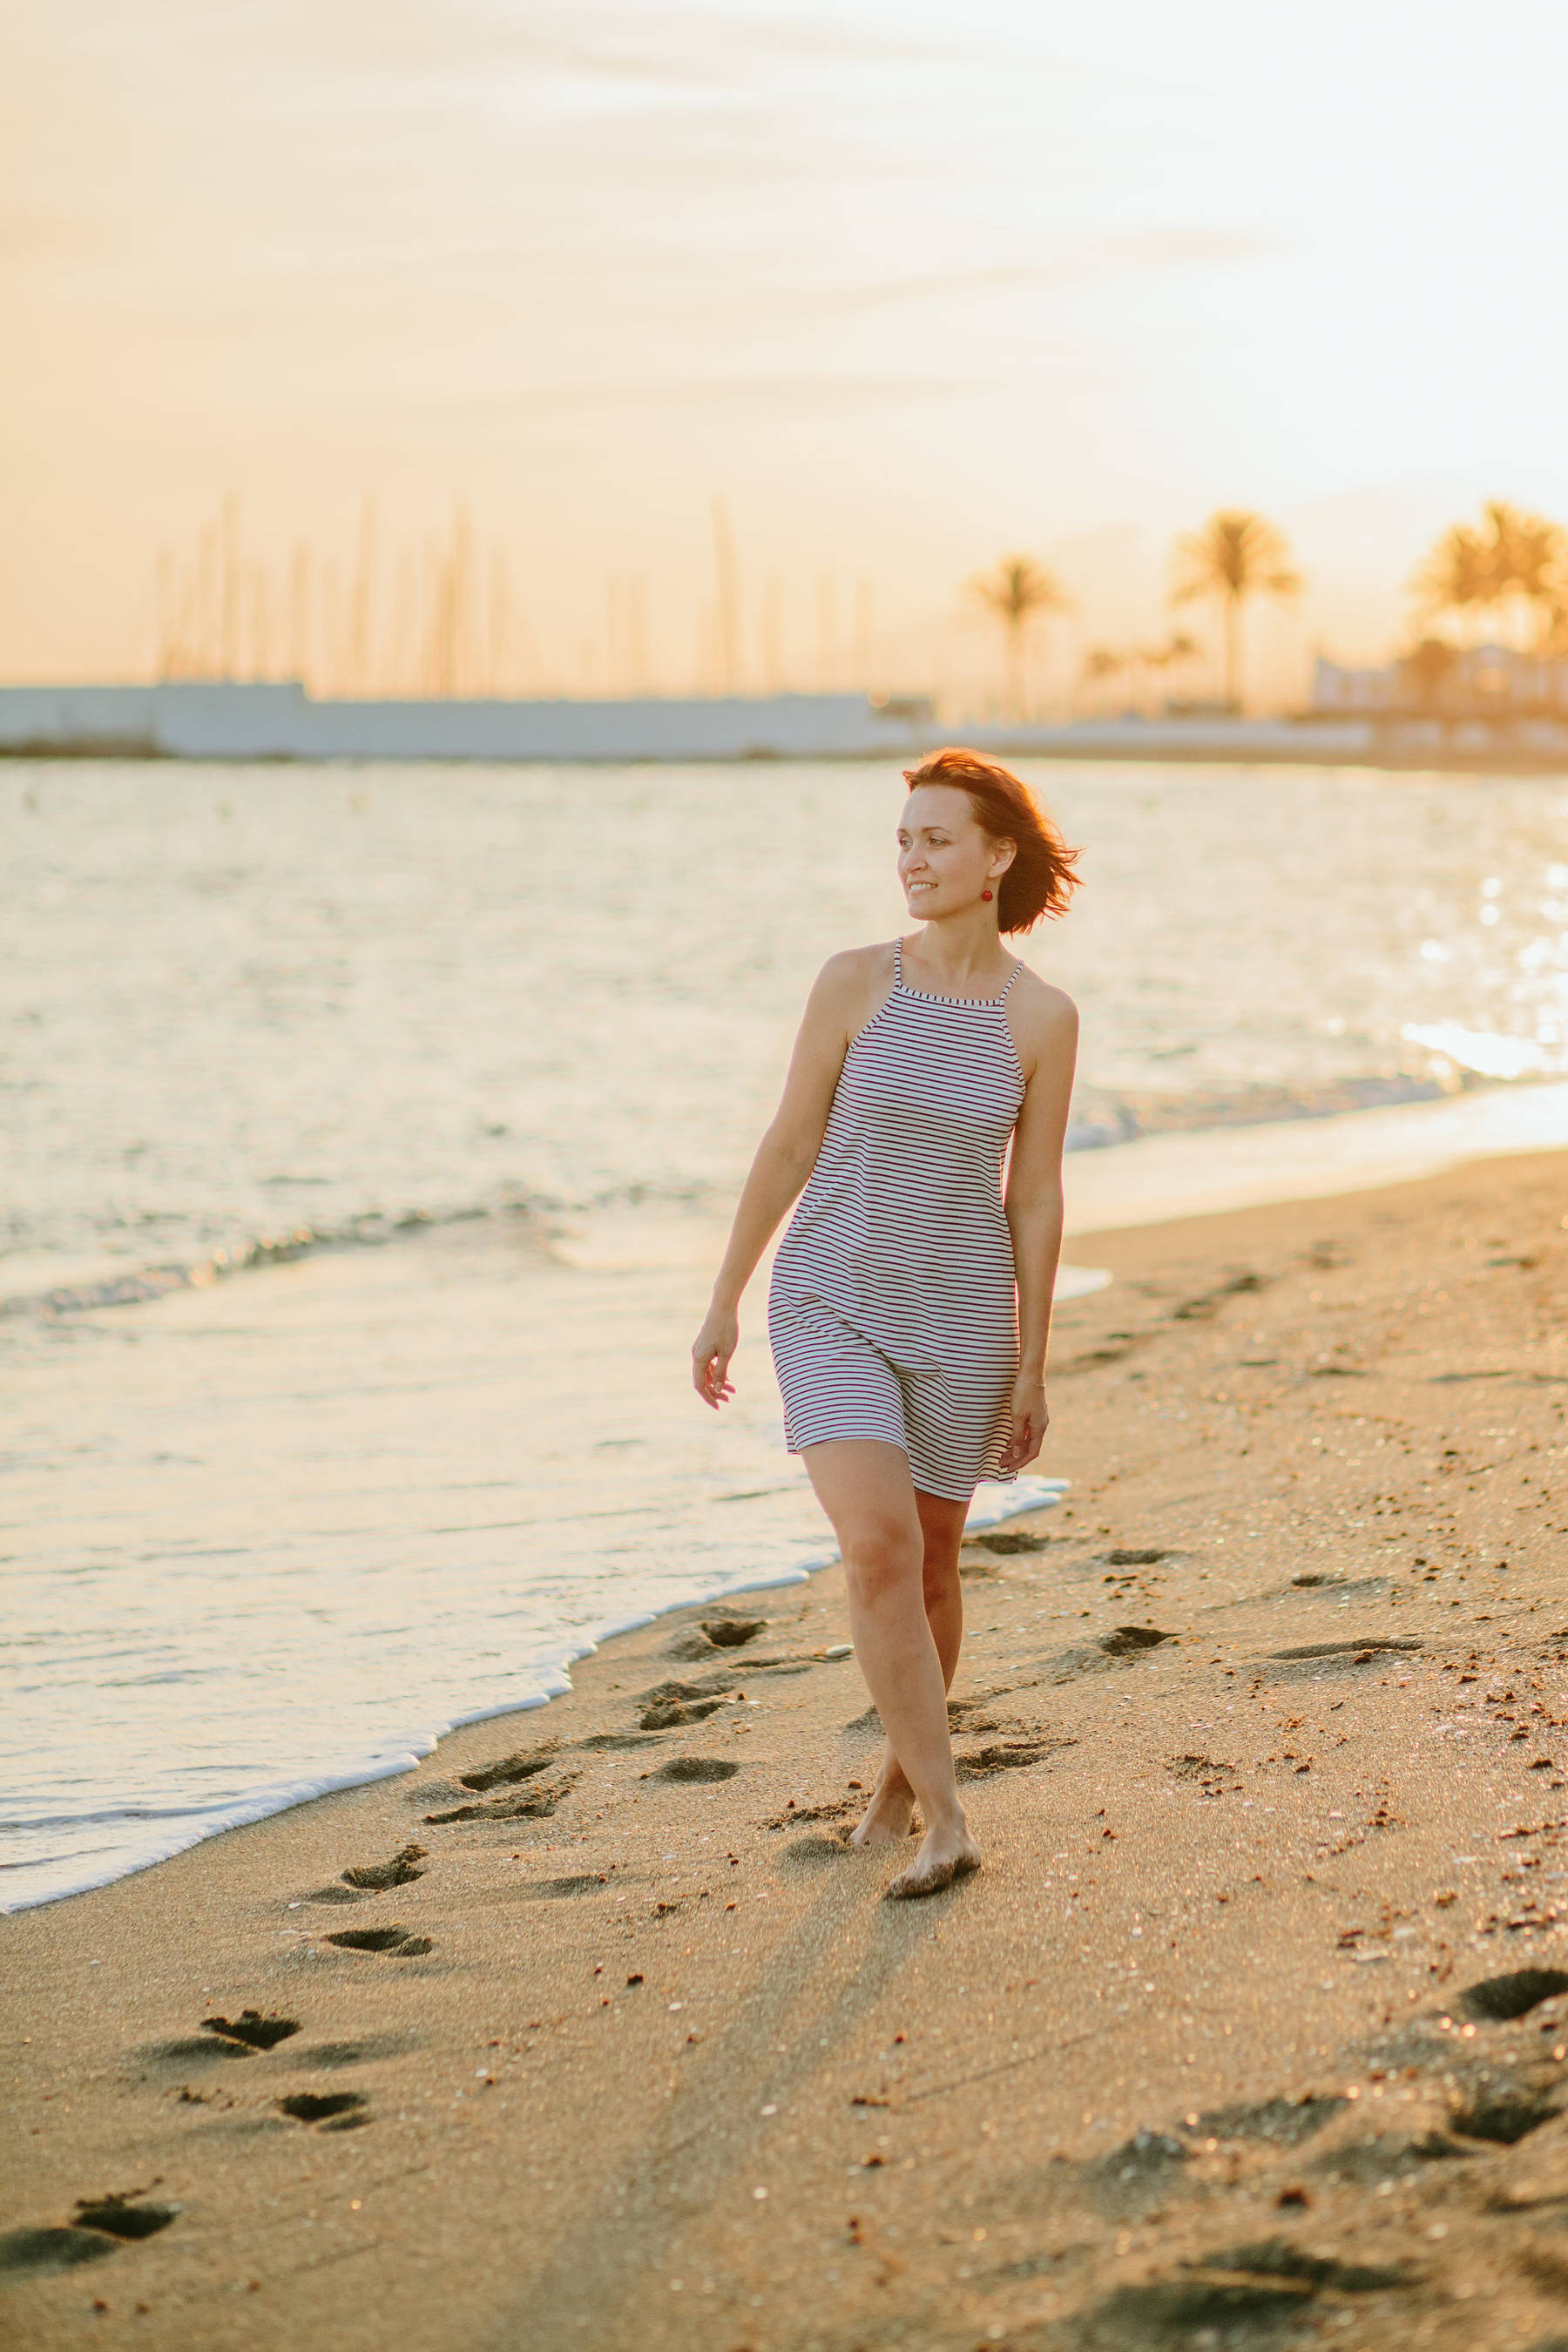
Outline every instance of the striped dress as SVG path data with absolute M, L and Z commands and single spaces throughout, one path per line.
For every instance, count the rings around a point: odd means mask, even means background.
M 1003 1162 L 1026 1089 L 1005 1006 L 1020 965 L 997 998 L 963 1001 L 906 988 L 899 944 L 892 992 L 848 1046 L 815 1169 L 775 1258 L 769 1304 L 770 1333 L 791 1452 L 840 1438 L 883 1440 L 905 1450 L 917 1490 L 966 1503 L 981 1476 L 996 1476 L 1008 1430 L 1008 1402 L 1018 1362 L 1014 1262 L 1001 1189 Z

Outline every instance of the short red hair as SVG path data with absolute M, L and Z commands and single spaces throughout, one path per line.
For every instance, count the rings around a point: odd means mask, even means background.
M 1005 933 L 1027 932 L 1042 918 L 1064 915 L 1080 878 L 1073 869 L 1081 851 L 1070 848 L 1025 782 L 997 762 L 973 750 L 954 747 L 932 752 L 903 775 L 911 791 L 922 785 L 950 786 L 967 793 L 980 826 L 994 840 L 1013 844 L 1016 856 L 999 884 L 997 898 L 999 929 Z

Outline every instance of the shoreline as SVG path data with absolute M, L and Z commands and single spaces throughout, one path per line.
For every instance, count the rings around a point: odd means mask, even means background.
M 1513 1134 L 1512 1150 L 1527 1151 L 1531 1132 L 1561 1130 L 1561 1148 L 1568 1147 L 1568 1083 L 1482 1089 L 1458 1097 L 1235 1129 L 1177 1131 L 1073 1155 L 1068 1164 L 1068 1240 L 1104 1258 L 1112 1234 L 1154 1243 L 1165 1228 L 1204 1218 L 1359 1196 L 1474 1163 L 1479 1133 Z M 836 1559 L 824 1528 L 788 1560 L 741 1586 L 723 1581 L 586 1627 L 534 1661 L 535 1691 L 463 1707 L 431 1723 L 417 1737 L 350 1762 L 321 1759 L 225 1802 L 216 1820 L 196 1814 L 163 1851 L 89 1867 L 79 1881 L 0 1901 L 0 1918 L 73 1898 L 155 1868 L 194 1848 L 334 1793 L 376 1785 L 418 1769 L 443 1740 L 469 1727 L 547 1708 L 571 1690 L 573 1670 L 607 1643 L 680 1611 L 801 1585 Z M 233 1276 L 342 1255 L 342 1236 L 327 1235 L 319 1251 L 283 1244 L 256 1248 L 201 1281 L 88 1298 L 84 1308 L 136 1306 L 182 1295 L 190 1316 L 206 1315 L 213 1287 Z M 469 1214 L 388 1227 L 374 1246 L 398 1242 L 484 1246 L 492 1220 Z M 1043 1506 L 996 1484 L 978 1495 L 971 1524 L 997 1526 Z M 1057 1317 L 1082 1287 L 1114 1279 L 1110 1272 L 1068 1265 Z M 374 1260 L 375 1248 L 349 1254 Z M 1152 1200 L 1167 1205 L 1150 1217 Z M 1359 1156 L 1345 1160 L 1344 1139 Z
M 716 749 L 683 737 L 677 748 L 574 748 L 563 740 L 538 749 L 468 748 L 445 737 L 428 747 L 401 751 L 391 742 L 342 750 L 313 741 L 307 749 L 273 748 L 241 729 L 238 741 L 204 740 L 195 749 L 164 743 L 151 734 L 100 735 L 73 741 L 46 737 L 0 739 L 0 763 L 45 768 L 100 762 L 146 768 L 191 766 L 270 771 L 306 766 L 348 771 L 377 767 L 599 771 L 607 769 L 881 765 L 920 758 L 951 741 L 963 740 L 1000 759 L 1091 765 L 1362 770 L 1378 774 L 1568 779 L 1568 721 L 1556 718 L 1554 740 L 1535 743 L 1506 729 L 1493 740 L 1435 744 L 1417 724 L 1408 740 L 1359 719 L 1238 720 L 1232 734 L 1223 722 L 1201 722 L 1183 730 L 1151 721 L 1121 731 L 1114 721 L 1101 732 L 1046 729 L 1006 730 L 981 722 L 895 740 L 801 745 L 787 738 L 773 744 L 725 737 Z
M 280 2345 L 305 2326 L 377 2352 L 393 2311 L 401 2344 L 685 2347 L 693 2336 L 778 2352 L 898 2328 L 929 2345 L 1130 2343 L 1220 2270 L 1294 2309 L 1357 2311 L 1367 2342 L 1396 2325 L 1440 2349 L 1549 2332 L 1537 2217 L 1568 2184 L 1568 2129 L 1552 2122 L 1568 2005 L 1553 1995 L 1513 2022 L 1464 2006 L 1466 1984 L 1563 1959 L 1568 1903 L 1552 1893 L 1568 1654 L 1554 1635 L 1568 1488 L 1568 1248 L 1560 1159 L 1522 1154 L 1375 1190 L 1103 1233 L 1113 1284 L 1058 1312 L 1049 1469 L 1075 1482 L 1061 1507 L 966 1549 L 970 1625 L 954 1728 L 988 1866 L 928 1905 L 881 1906 L 888 1862 L 836 1844 L 874 1750 L 834 1569 L 780 1592 L 759 1633 L 735 1644 L 700 1633 L 743 1612 L 693 1603 L 603 1644 L 546 1715 L 458 1729 L 411 1778 L 363 1785 L 204 1843 L 131 1879 L 5 1918 L 16 2074 L 0 2228 L 60 2239 L 0 2240 L 0 2288 L 31 2347 L 107 2339 L 176 2347 Z M 177 2212 L 138 2242 L 70 2222 L 74 2201 L 111 2189 Z M 265 2052 L 201 2027 L 249 2007 L 300 2022 Z M 1517 2140 L 1468 2131 L 1486 2095 L 1524 2116 Z
M 129 743 L 114 746 L 89 743 L 78 750 L 0 746 L 0 761 L 35 767 L 105 762 L 125 766 L 285 769 L 303 765 L 349 771 L 363 768 L 574 769 L 586 772 L 666 767 L 871 766 L 918 755 L 913 749 L 802 752 L 644 753 L 501 755 L 445 752 L 306 754 L 205 751 L 186 755 Z M 1185 746 L 1165 742 L 1142 747 L 1079 745 L 1053 748 L 1027 742 L 983 746 L 1000 758 L 1087 765 L 1241 767 L 1249 770 L 1321 768 L 1417 777 L 1423 775 L 1568 780 L 1568 757 L 1561 748 L 1546 752 L 1497 750 L 1434 756 L 1429 750 L 1406 754 L 1366 749 Z
M 419 1769 L 447 1739 L 476 1727 L 541 1713 L 572 1692 L 571 1670 L 625 1637 L 658 1625 L 666 1618 L 684 1612 L 723 1611 L 735 1601 L 795 1589 L 839 1561 L 836 1551 L 828 1550 L 802 1559 L 796 1566 L 743 1586 L 727 1584 L 611 1623 L 585 1638 L 583 1647 L 563 1653 L 553 1668 L 563 1677 L 558 1686 L 530 1698 L 510 1700 L 454 1717 L 406 1758 L 335 1775 L 318 1785 L 305 1779 L 286 1791 L 268 1790 L 237 1801 L 227 1820 L 197 1830 L 170 1850 L 69 1887 L 0 1904 L 0 1921 L 99 1892 L 166 1865 L 200 1846 L 325 1799 L 408 1776 Z M 1008 1486 L 978 1500 L 967 1525 L 975 1531 L 1002 1528 L 1014 1518 L 1041 1514 L 1057 1507 L 1064 1495 L 1044 1495 L 1038 1490 L 1065 1485 L 1047 1477 L 1019 1479 L 1020 1495 Z

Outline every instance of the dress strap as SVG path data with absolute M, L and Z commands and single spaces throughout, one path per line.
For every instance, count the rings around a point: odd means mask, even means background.
M 1013 985 L 1025 967 L 1022 959 L 1015 963 L 1007 982 L 996 1002 L 1005 1003 Z
M 903 985 L 901 968 L 901 935 L 895 942 L 895 988 L 901 990 Z

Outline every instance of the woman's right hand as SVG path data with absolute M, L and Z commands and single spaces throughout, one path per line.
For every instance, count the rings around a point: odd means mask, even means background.
M 699 1396 L 714 1410 L 735 1392 L 726 1375 L 739 1341 L 739 1321 L 735 1312 L 710 1307 L 692 1349 L 693 1383 Z

